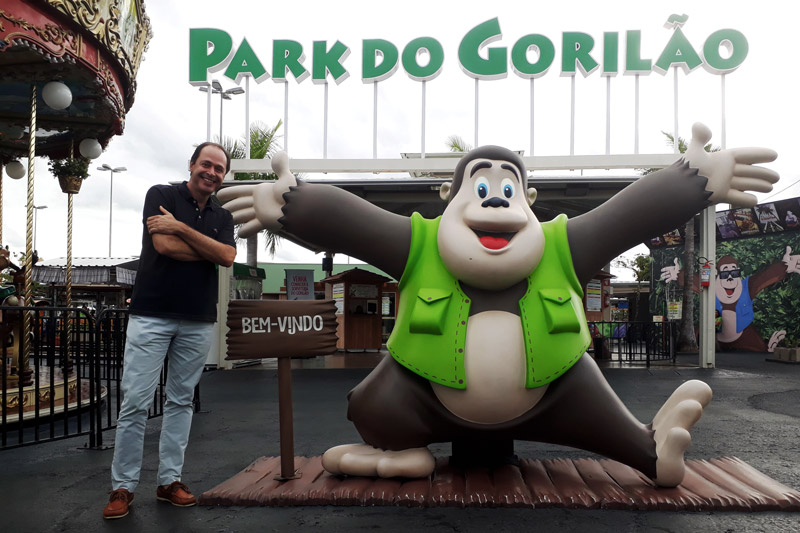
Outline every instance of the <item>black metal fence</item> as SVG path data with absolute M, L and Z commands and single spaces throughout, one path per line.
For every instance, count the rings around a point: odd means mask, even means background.
M 4 307 L 0 308 L 0 335 L 2 358 L 0 365 L 0 450 L 84 435 L 88 437 L 87 448 L 102 448 L 111 443 L 103 442 L 103 431 L 115 428 L 122 397 L 120 386 L 123 369 L 123 356 L 128 315 L 126 310 L 108 309 L 95 318 L 82 309 L 45 307 Z M 593 350 L 596 359 L 650 365 L 651 361 L 675 361 L 675 347 L 674 328 L 671 322 L 594 322 L 589 324 L 594 337 Z M 165 398 L 166 368 L 165 364 L 149 413 L 150 418 L 162 415 Z M 25 313 L 31 321 L 31 339 L 27 365 L 18 363 L 24 329 Z M 195 392 L 195 410 L 200 411 L 199 385 Z
M 82 309 L 54 307 L 3 307 L 0 328 L 2 362 L 0 371 L 0 448 L 10 448 L 84 435 L 88 436 L 87 448 L 104 448 L 103 431 L 114 428 L 121 401 L 120 381 L 122 376 L 123 354 L 128 315 L 126 310 L 107 309 L 96 318 Z M 162 415 L 165 398 L 166 368 L 165 364 L 149 414 L 150 418 Z M 26 365 L 21 342 L 25 329 L 24 322 L 26 313 L 31 324 L 30 347 Z
M 590 322 L 590 329 L 592 333 L 594 355 L 596 360 L 624 363 L 643 364 L 649 367 L 652 362 L 668 362 L 675 363 L 677 326 L 671 321 L 663 322 Z

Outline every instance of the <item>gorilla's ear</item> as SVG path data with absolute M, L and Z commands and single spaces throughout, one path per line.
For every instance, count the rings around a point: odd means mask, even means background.
M 527 189 L 527 197 L 529 205 L 533 205 L 537 197 L 538 193 L 536 189 L 532 187 Z
M 452 187 L 452 182 L 446 182 L 441 185 L 439 193 L 440 198 L 446 202 L 449 200 Z

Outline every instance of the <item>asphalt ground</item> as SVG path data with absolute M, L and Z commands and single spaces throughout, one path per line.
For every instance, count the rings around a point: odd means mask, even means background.
M 110 488 L 111 449 L 87 450 L 85 436 L 0 452 L 0 532 L 178 531 L 182 532 L 341 531 L 383 530 L 388 531 L 540 531 L 783 532 L 800 531 L 800 512 L 689 512 L 535 509 L 360 507 L 174 507 L 155 500 L 159 419 L 148 422 L 142 478 L 129 516 L 108 522 L 100 516 Z M 692 433 L 693 442 L 686 458 L 737 457 L 783 484 L 800 490 L 800 365 L 766 362 L 767 354 L 745 353 L 717 353 L 717 369 L 692 368 L 697 355 L 681 355 L 676 367 L 603 369 L 605 376 L 631 411 L 642 421 L 649 421 L 669 394 L 686 379 L 703 379 L 714 389 L 714 398 Z M 205 373 L 201 382 L 202 410 L 195 416 L 182 479 L 197 495 L 228 479 L 259 457 L 280 455 L 278 428 L 277 370 L 253 367 Z M 304 456 L 321 455 L 329 446 L 361 440 L 346 418 L 346 393 L 370 371 L 365 368 L 307 368 L 293 370 L 293 394 L 295 455 Z M 515 450 L 520 457 L 541 459 L 590 457 L 586 452 L 552 445 L 518 442 Z M 449 455 L 449 445 L 431 446 L 436 455 Z M 105 444 L 113 443 L 113 430 L 103 434 Z

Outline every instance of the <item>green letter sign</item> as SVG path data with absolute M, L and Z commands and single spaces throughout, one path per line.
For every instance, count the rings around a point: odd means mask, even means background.
M 749 46 L 746 38 L 741 32 L 731 29 L 723 29 L 712 33 L 707 39 L 704 45 L 703 54 L 706 62 L 704 66 L 710 72 L 717 74 L 724 74 L 733 71 L 740 66 L 748 54 Z M 720 54 L 720 47 L 725 47 L 730 54 L 728 58 L 723 58 Z
M 326 80 L 327 72 L 331 74 L 337 84 L 345 80 L 349 75 L 347 71 L 341 64 L 350 54 L 349 48 L 337 40 L 329 51 L 327 49 L 327 41 L 314 41 L 313 46 L 313 52 L 312 81 L 315 83 L 324 83 Z
M 440 43 L 433 38 L 423 37 L 411 41 L 404 49 L 402 56 L 402 64 L 409 77 L 417 81 L 423 81 L 434 79 L 441 71 L 444 59 L 444 52 Z M 423 66 L 419 65 L 417 60 L 423 50 L 427 51 L 429 58 L 427 65 Z
M 388 41 L 377 39 L 367 39 L 363 41 L 362 70 L 362 82 L 367 83 L 378 82 L 386 79 L 393 75 L 397 68 L 399 55 L 396 46 Z M 376 62 L 379 56 L 383 60 L 379 63 Z
M 224 67 L 232 52 L 232 40 L 229 34 L 221 30 L 208 28 L 190 29 L 189 36 L 190 40 L 189 47 L 190 60 L 189 81 L 191 85 L 207 85 L 207 73 L 217 71 Z
M 277 82 L 280 81 L 286 81 L 286 75 L 289 70 L 295 78 L 297 82 L 301 82 L 310 74 L 302 65 L 304 57 L 302 45 L 296 41 L 286 40 L 273 40 L 273 80 Z
M 459 45 L 458 57 L 463 70 L 472 77 L 482 79 L 500 79 L 506 77 L 507 70 L 506 47 L 489 48 L 486 60 L 480 54 L 482 48 L 490 43 L 499 40 L 502 36 L 498 20 L 494 18 L 478 25 L 467 33 Z
M 551 40 L 542 35 L 536 34 L 532 34 L 523 37 L 518 40 L 512 48 L 511 59 L 514 70 L 520 77 L 527 78 L 537 78 L 543 76 L 551 66 L 555 56 L 555 48 Z M 538 57 L 535 63 L 531 63 L 528 59 L 528 55 L 529 51 L 534 51 L 538 53 Z
M 230 64 L 225 72 L 225 76 L 233 80 L 238 84 L 243 76 L 248 75 L 254 78 L 257 84 L 269 77 L 268 73 L 245 38 L 242 42 L 231 60 Z

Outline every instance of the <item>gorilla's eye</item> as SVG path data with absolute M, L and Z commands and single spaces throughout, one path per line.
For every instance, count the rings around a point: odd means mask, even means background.
M 509 199 L 513 197 L 515 192 L 515 185 L 514 181 L 508 178 L 504 178 L 501 182 L 502 191 L 505 198 Z
M 481 177 L 476 180 L 474 185 L 476 194 L 479 198 L 483 199 L 487 197 L 489 193 L 489 185 L 488 181 L 485 177 Z

